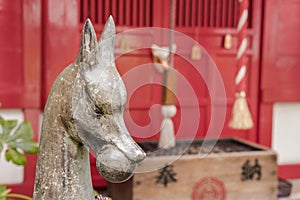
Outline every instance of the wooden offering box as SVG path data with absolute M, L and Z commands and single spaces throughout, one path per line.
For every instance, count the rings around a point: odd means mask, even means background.
M 189 200 L 269 200 L 277 199 L 277 162 L 275 152 L 261 146 L 237 139 L 226 139 L 203 141 L 195 141 L 188 143 L 188 141 L 177 141 L 176 147 L 168 150 L 156 150 L 157 143 L 152 142 L 140 143 L 141 147 L 147 152 L 147 158 L 139 168 L 133 179 L 133 200 Z M 204 157 L 199 157 L 199 152 L 205 153 L 210 150 L 210 147 L 213 147 L 212 151 Z M 177 156 L 183 153 L 184 152 L 183 156 Z

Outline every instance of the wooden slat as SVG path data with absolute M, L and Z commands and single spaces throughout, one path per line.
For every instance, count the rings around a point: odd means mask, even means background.
M 90 11 L 90 17 L 93 23 L 97 22 L 96 21 L 96 12 L 97 12 L 95 4 L 96 4 L 95 1 L 97 0 L 89 0 L 90 2 L 89 11 L 90 9 L 89 13 Z
M 97 7 L 98 16 L 97 14 L 98 19 L 98 23 L 101 24 L 103 23 L 103 13 L 102 15 L 103 9 L 103 5 L 102 1 L 96 1 L 98 2 Z
M 102 3 L 97 0 L 95 0 L 95 23 L 98 24 L 99 24 L 99 15 L 100 13 L 98 9 L 98 4 L 100 3 Z
M 117 0 L 111 0 L 111 13 L 110 13 L 114 18 L 115 19 L 117 24 L 118 24 L 118 19 L 117 6 L 117 2 L 118 4 Z
M 145 0 L 145 5 L 144 3 L 145 9 L 145 17 L 144 15 L 145 19 L 145 26 L 151 26 L 150 22 L 151 18 L 152 15 L 150 13 L 152 4 L 151 6 L 151 4 L 150 0 Z
M 215 12 L 216 10 L 215 19 L 215 25 L 216 27 L 220 27 L 221 25 L 221 21 L 222 17 L 221 17 L 222 15 L 221 2 L 222 4 L 221 0 L 216 0 L 216 7 Z
M 83 23 L 83 9 L 82 11 L 83 5 L 83 0 L 78 0 L 79 4 L 79 22 L 82 23 Z
M 234 0 L 228 0 L 228 13 L 227 26 L 229 27 L 233 27 L 232 20 L 233 22 L 233 8 Z
M 178 12 L 179 10 L 178 15 L 178 26 L 184 26 L 184 4 L 183 0 L 180 0 L 178 6 L 177 4 L 178 8 Z
M 131 25 L 133 26 L 137 26 L 138 24 L 138 13 L 137 0 L 132 0 L 132 8 L 131 13 L 132 11 Z
M 139 18 L 138 25 L 139 27 L 144 26 L 144 18 L 145 20 L 144 15 L 145 11 L 144 10 L 145 5 L 143 4 L 145 3 L 144 0 L 139 0 L 138 3 L 139 3 L 138 8 L 138 14 Z
M 186 0 L 184 1 L 185 3 L 185 9 L 184 7 L 185 11 L 184 24 L 185 27 L 189 27 L 190 26 L 189 22 L 190 24 L 190 0 Z
M 87 0 L 83 0 L 83 10 L 82 8 L 83 12 L 83 21 L 85 21 L 85 19 L 89 17 L 88 2 Z
M 94 23 L 104 24 L 110 14 L 112 14 L 117 25 L 122 26 L 132 26 L 139 27 L 152 25 L 152 21 L 153 9 L 161 9 L 157 7 L 153 8 L 153 0 L 80 0 L 80 22 L 83 22 L 85 18 L 90 17 Z M 181 27 L 205 27 L 228 28 L 235 28 L 238 18 L 238 8 L 239 4 L 237 0 L 176 0 L 176 26 Z M 162 6 L 165 8 L 162 15 L 166 16 L 169 11 L 169 1 Z M 251 9 L 249 9 L 249 18 L 251 18 Z M 249 0 L 250 5 L 253 1 Z M 161 1 L 158 5 L 162 5 Z
M 222 23 L 221 21 L 221 27 L 226 27 L 227 11 L 226 6 L 227 6 L 226 2 L 228 2 L 226 0 L 222 0 L 222 21 L 221 19 Z
M 209 15 L 209 11 L 208 13 L 209 7 L 209 2 L 211 1 L 207 0 L 204 0 L 204 4 L 203 6 L 204 10 L 203 15 L 203 20 L 204 24 L 203 22 L 203 27 L 207 27 L 209 24 L 208 25 Z
M 217 185 L 218 191 L 212 199 L 249 199 L 254 200 L 258 199 L 271 200 L 276 199 L 277 179 L 277 171 L 276 154 L 272 150 L 262 150 L 260 151 L 253 151 L 222 153 L 215 154 L 211 153 L 202 159 L 199 159 L 199 155 L 185 155 L 174 161 L 174 156 L 163 156 L 151 157 L 143 163 L 138 170 L 143 171 L 140 169 L 144 166 L 150 166 L 160 170 L 143 173 L 138 173 L 134 175 L 133 194 L 133 200 L 144 199 L 160 200 L 165 199 L 179 200 L 186 199 L 200 199 L 195 193 L 199 192 L 206 195 L 210 191 L 202 192 L 199 183 L 205 180 L 210 181 Z M 162 175 L 161 167 L 166 165 L 166 163 L 172 163 L 172 168 L 169 168 L 173 174 L 176 181 L 167 183 L 167 186 L 157 183 L 159 175 Z M 244 165 L 250 168 L 256 167 L 258 173 L 253 177 L 246 180 L 241 180 Z M 211 185 L 205 184 L 201 183 L 202 189 Z M 157 193 L 158 189 L 161 192 Z
M 124 25 L 125 18 L 124 15 L 125 17 L 124 12 L 124 5 L 125 7 L 124 2 L 124 0 L 119 0 L 118 3 L 118 8 L 119 6 L 118 13 L 118 23 L 120 26 Z
M 203 0 L 199 0 L 198 3 L 197 12 L 198 10 L 198 16 L 197 25 L 198 27 L 202 26 L 202 21 L 203 17 L 202 19 L 203 13 L 202 8 L 203 4 Z
M 253 25 L 252 22 L 253 4 L 254 2 L 251 0 L 249 0 L 248 15 L 248 28 L 251 29 Z
M 105 0 L 104 3 L 104 9 L 105 7 L 104 12 L 104 20 L 105 22 L 108 18 L 110 14 L 110 0 Z
M 208 27 L 211 27 L 213 23 L 212 19 L 213 21 L 213 0 L 209 0 L 211 1 L 208 1 L 208 8 L 207 9 L 209 10 L 208 15 L 208 19 L 207 23 Z
M 238 1 L 234 1 L 233 12 L 232 10 L 233 14 L 232 27 L 235 27 L 233 28 L 237 27 L 238 20 L 239 14 L 239 5 Z
M 177 14 L 178 18 L 178 26 L 183 26 L 183 1 L 181 1 L 179 0 L 177 6 L 178 10 Z
M 235 28 L 238 20 L 238 8 L 239 4 L 237 0 L 176 0 L 176 26 L 181 27 L 201 27 L 230 28 Z M 85 18 L 90 17 L 94 23 L 103 24 L 111 13 L 114 16 L 116 24 L 120 26 L 132 26 L 136 27 L 147 26 L 151 26 L 152 22 L 152 12 L 153 0 L 78 0 L 80 7 L 80 22 L 83 22 Z M 249 19 L 251 16 L 251 6 L 253 1 L 249 0 Z M 167 5 L 163 14 L 165 16 L 169 8 Z
M 127 0 L 125 4 L 125 25 L 129 26 L 130 24 L 130 18 L 131 14 L 130 16 L 130 10 L 131 0 Z
M 191 9 L 192 7 L 191 14 L 192 14 L 191 17 L 191 25 L 192 27 L 196 27 L 197 21 L 197 16 L 198 18 L 197 14 L 196 9 L 197 11 L 197 1 L 195 0 L 191 0 L 192 2 L 191 1 L 192 6 Z

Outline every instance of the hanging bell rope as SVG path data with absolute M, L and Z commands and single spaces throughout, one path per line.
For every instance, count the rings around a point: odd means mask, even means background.
M 174 53 L 173 51 L 174 47 L 173 42 L 174 44 L 174 32 L 175 20 L 176 0 L 170 0 L 170 10 L 169 8 L 170 15 L 169 20 L 170 18 L 169 25 L 169 63 L 168 61 L 169 67 L 165 69 L 163 74 L 164 86 L 162 92 L 162 114 L 164 118 L 161 125 L 160 136 L 158 146 L 161 148 L 169 148 L 174 147 L 176 143 L 175 140 L 174 124 L 171 118 L 175 116 L 177 109 L 175 105 L 176 99 L 176 95 L 172 92 L 175 92 L 177 87 L 177 72 L 173 69 L 174 65 Z
M 238 41 L 238 49 L 236 58 L 237 60 L 237 71 L 235 79 L 235 84 L 236 88 L 235 99 L 232 110 L 231 117 L 229 123 L 229 127 L 233 129 L 244 130 L 251 129 L 253 126 L 253 121 L 251 115 L 246 98 L 246 76 L 247 72 L 246 61 L 247 63 L 246 52 L 248 43 L 247 36 L 248 4 L 248 0 L 239 0 L 239 19 L 237 27 Z

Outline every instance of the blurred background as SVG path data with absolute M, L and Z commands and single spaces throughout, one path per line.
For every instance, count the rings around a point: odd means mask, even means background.
M 236 57 L 238 46 L 237 24 L 239 16 L 238 0 L 176 0 L 176 8 L 174 22 L 174 29 L 197 41 L 208 53 L 217 66 L 225 84 L 227 115 L 220 137 L 237 137 L 272 148 L 278 153 L 279 176 L 288 179 L 300 178 L 300 30 L 300 0 L 249 0 L 247 32 L 248 46 L 246 52 L 246 62 L 247 66 L 246 83 L 247 100 L 254 124 L 250 130 L 232 130 L 228 126 L 234 100 L 236 68 Z M 34 130 L 35 140 L 39 138 L 43 110 L 51 85 L 59 73 L 76 58 L 79 47 L 82 27 L 85 20 L 90 18 L 99 37 L 109 15 L 113 15 L 118 33 L 134 28 L 149 27 L 157 27 L 170 28 L 170 2 L 158 0 L 18 0 L 0 0 L 0 100 L 2 104 L 0 115 L 7 119 L 29 120 Z M 178 84 L 178 95 L 183 95 L 183 102 L 176 104 L 178 111 L 173 120 L 176 133 L 181 121 L 181 111 L 192 112 L 193 109 L 199 109 L 201 118 L 196 133 L 190 132 L 188 126 L 178 139 L 188 139 L 194 134 L 199 138 L 204 138 L 211 120 L 211 104 L 210 95 L 202 76 L 195 71 L 191 64 L 176 54 L 174 60 L 174 68 L 187 79 L 192 86 L 197 97 L 197 104 L 191 104 L 188 96 L 184 96 L 184 88 Z M 133 127 L 128 125 L 129 132 L 134 132 L 134 137 L 137 141 L 146 140 L 158 140 L 159 134 L 155 127 L 161 123 L 162 117 L 159 108 L 150 109 L 154 118 L 150 119 L 149 110 L 152 105 L 161 103 L 161 88 L 157 85 L 145 85 L 137 90 L 129 99 L 125 112 L 139 126 L 147 126 L 147 132 L 154 134 L 146 138 Z M 0 184 L 8 184 L 16 191 L 27 194 L 32 194 L 35 174 L 36 155 L 27 156 L 27 163 L 25 167 L 15 167 L 6 162 L 1 154 L 0 167 Z M 128 53 L 123 53 L 136 47 L 131 38 L 152 40 L 150 35 L 128 35 L 118 40 L 115 46 L 117 68 L 122 75 L 137 66 L 154 62 L 150 48 L 135 50 Z M 94 187 L 105 187 L 107 183 L 98 173 L 92 156 L 91 164 Z M 136 79 L 146 79 L 161 78 L 154 68 L 147 73 L 136 75 Z M 210 58 L 203 56 L 199 58 L 204 62 L 210 62 Z M 192 54 L 192 49 L 185 49 L 186 55 Z

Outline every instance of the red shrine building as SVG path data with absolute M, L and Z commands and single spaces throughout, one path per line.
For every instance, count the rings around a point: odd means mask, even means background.
M 126 124 L 135 141 L 159 141 L 160 127 L 163 117 L 161 113 L 163 76 L 154 67 L 155 59 L 151 50 L 151 44 L 168 47 L 171 33 L 167 31 L 171 28 L 175 31 L 174 40 L 176 48 L 173 58 L 173 66 L 180 76 L 176 83 L 176 97 L 174 103 L 177 109 L 176 115 L 172 118 L 176 139 L 238 138 L 265 146 L 277 152 L 278 176 L 287 179 L 300 178 L 300 49 L 300 0 L 248 0 L 246 24 L 241 36 L 237 28 L 240 16 L 239 0 L 175 0 L 174 16 L 172 19 L 170 1 L 151 0 L 0 0 L 0 113 L 2 117 L 29 121 L 34 131 L 34 140 L 38 141 L 40 133 L 43 111 L 52 83 L 60 72 L 75 59 L 79 50 L 82 26 L 88 17 L 91 21 L 99 37 L 107 19 L 111 15 L 115 22 L 117 34 L 115 44 L 116 67 L 124 79 L 126 89 L 130 89 L 124 114 Z M 244 75 L 243 87 L 253 123 L 251 128 L 245 130 L 231 129 L 229 125 L 237 89 L 236 78 L 238 74 L 238 54 L 241 37 L 248 41 L 243 56 L 243 62 L 247 69 Z M 3 155 L 0 161 L 0 184 L 7 184 L 16 192 L 32 195 L 37 155 L 26 155 L 27 163 L 24 167 L 17 167 L 6 164 Z M 96 188 L 106 187 L 107 183 L 99 174 L 95 166 L 95 159 L 91 155 L 91 169 L 93 184 Z M 226 110 L 219 110 L 218 103 L 225 105 Z M 139 66 L 146 66 L 142 72 L 138 72 Z M 187 87 L 192 91 L 192 96 L 188 92 Z M 209 129 L 211 134 L 207 135 Z

